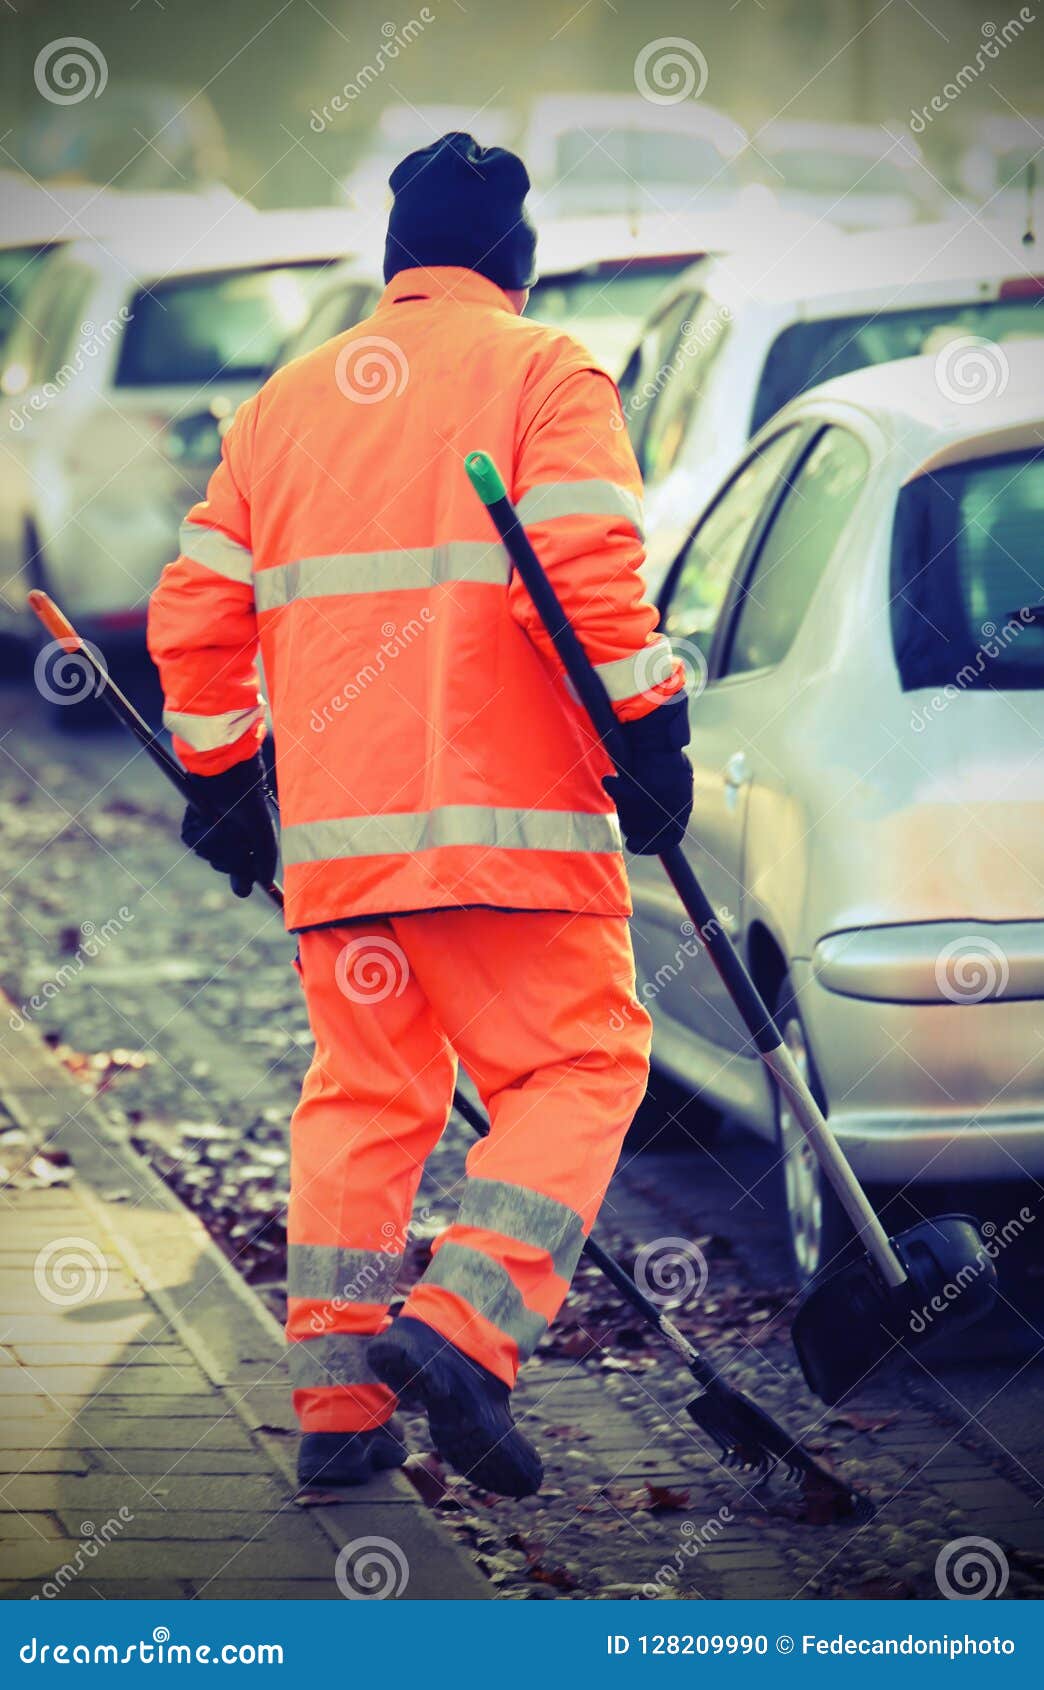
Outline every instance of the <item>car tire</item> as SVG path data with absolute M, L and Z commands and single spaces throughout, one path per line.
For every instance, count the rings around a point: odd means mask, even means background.
M 801 1288 L 840 1265 L 854 1239 L 853 1228 L 781 1092 L 774 1085 L 776 1129 L 781 1190 L 792 1265 Z M 785 1043 L 825 1114 L 828 1106 L 790 979 L 785 976 L 773 1009 Z

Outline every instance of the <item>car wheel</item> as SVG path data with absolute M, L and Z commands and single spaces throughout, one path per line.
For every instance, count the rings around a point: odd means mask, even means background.
M 844 1210 L 824 1174 L 791 1108 L 779 1088 L 775 1087 L 775 1111 L 781 1177 L 792 1261 L 798 1281 L 804 1287 L 823 1271 L 839 1265 L 839 1259 L 854 1235 Z M 825 1113 L 826 1103 L 805 1030 L 789 979 L 784 980 L 774 1012 L 787 1048 Z

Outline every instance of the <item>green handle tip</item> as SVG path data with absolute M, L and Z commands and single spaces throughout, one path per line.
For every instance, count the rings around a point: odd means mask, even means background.
M 472 484 L 483 503 L 489 506 L 507 496 L 505 484 L 491 456 L 483 451 L 475 451 L 468 454 L 465 459 L 465 467 Z

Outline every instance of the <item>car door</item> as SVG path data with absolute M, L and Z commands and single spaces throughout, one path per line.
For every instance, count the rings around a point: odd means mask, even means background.
M 730 907 L 731 935 L 744 943 L 752 911 L 751 876 L 771 883 L 781 907 L 761 910 L 785 945 L 789 914 L 807 881 L 809 834 L 807 820 L 795 807 L 793 758 L 808 754 L 788 730 L 789 708 L 802 685 L 802 673 L 786 662 L 814 594 L 862 492 L 871 459 L 861 439 L 842 426 L 829 426 L 804 437 L 798 456 L 784 471 L 781 490 L 747 550 L 718 621 L 710 659 L 708 684 L 693 710 L 695 790 L 692 862 L 695 869 Z M 743 1042 L 740 1024 L 729 1014 L 735 1038 Z
M 707 688 L 708 658 L 719 611 L 783 486 L 783 473 L 800 449 L 803 431 L 793 426 L 783 430 L 745 460 L 699 524 L 683 556 L 677 560 L 661 599 L 662 621 L 688 674 L 696 795 L 686 849 L 714 907 L 723 912 L 723 923 L 730 932 L 738 918 L 741 901 L 739 874 L 745 794 L 742 780 L 725 790 L 718 763 L 726 730 L 711 688 Z M 674 891 L 655 858 L 633 857 L 628 864 L 635 907 L 634 938 L 641 989 L 655 1016 L 701 1034 L 715 1044 L 738 1049 L 742 1042 L 715 971 L 687 928 Z

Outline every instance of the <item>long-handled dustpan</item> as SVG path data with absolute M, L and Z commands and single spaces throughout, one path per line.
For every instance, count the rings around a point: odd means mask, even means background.
M 692 1418 L 716 1442 L 723 1465 L 749 1470 L 761 1478 L 780 1468 L 789 1479 L 802 1484 L 807 1497 L 832 1519 L 857 1523 L 871 1517 L 874 1508 L 869 1499 L 822 1466 L 799 1442 L 749 1398 L 728 1385 L 662 1310 L 643 1294 L 633 1277 L 593 1239 L 587 1238 L 584 1252 L 681 1358 L 700 1387 L 700 1393 L 686 1406 Z M 199 802 L 182 768 L 109 675 L 99 656 L 85 645 L 66 616 L 46 593 L 36 590 L 29 595 L 30 605 L 50 634 L 87 667 L 98 684 L 97 691 L 119 723 L 127 728 L 184 799 Z M 489 1132 L 489 1122 L 458 1089 L 454 1098 L 455 1109 L 480 1137 Z M 276 907 L 283 908 L 283 890 L 276 880 L 264 890 Z
M 772 1078 L 781 1089 L 854 1228 L 866 1257 L 825 1277 L 805 1294 L 793 1326 L 794 1345 L 810 1388 L 826 1403 L 836 1402 L 896 1351 L 944 1331 L 954 1333 L 982 1318 L 995 1305 L 997 1273 L 981 1247 L 978 1224 L 968 1215 L 945 1215 L 922 1222 L 890 1240 L 801 1073 L 770 1012 L 708 900 L 680 846 L 664 851 L 660 859 Z M 465 457 L 465 468 L 542 620 L 576 692 L 615 767 L 627 768 L 626 745 L 606 690 L 592 666 L 521 523 L 498 470 L 489 455 L 478 450 Z M 931 1325 L 915 1316 L 942 1307 Z

